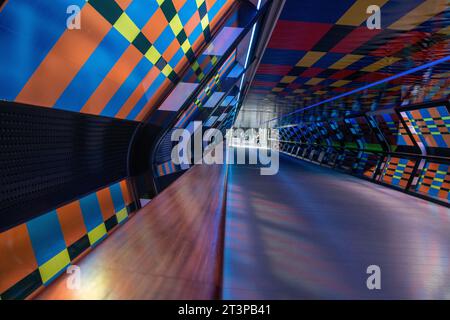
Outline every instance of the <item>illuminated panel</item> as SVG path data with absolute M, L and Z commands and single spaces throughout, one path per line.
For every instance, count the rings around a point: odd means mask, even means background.
M 279 129 L 280 140 L 284 141 L 295 142 L 303 142 L 302 137 L 302 132 L 301 132 L 299 127 L 297 126 L 291 126 L 287 127 L 284 127 Z
M 321 121 L 317 122 L 317 129 L 321 136 L 321 140 L 328 146 L 333 146 L 333 142 L 334 143 L 331 137 L 331 134 L 332 128 L 331 128 L 329 123 L 327 122 L 319 122 Z
M 310 144 L 316 144 L 314 145 L 321 144 L 321 136 L 319 131 L 314 122 L 312 122 L 307 125 L 307 129 L 308 141 Z
M 286 127 L 288 128 L 283 128 L 283 140 L 287 141 L 291 141 L 292 138 L 294 133 L 293 127 Z
M 302 133 L 299 127 L 298 126 L 294 126 L 290 129 L 292 132 L 292 140 L 296 142 L 302 142 L 301 137 L 302 137 Z
M 198 84 L 194 83 L 190 83 L 180 82 L 174 89 L 166 99 L 159 109 L 159 110 L 170 111 L 178 111 L 182 106 L 184 102 L 193 91 L 197 88 Z
M 175 165 L 172 161 L 167 161 L 169 162 L 166 162 L 157 166 L 157 172 L 158 176 L 163 176 L 174 173 L 180 169 L 179 167 Z
M 218 56 L 211 56 L 201 55 L 190 67 L 187 73 L 184 78 L 184 81 L 191 83 L 200 83 L 213 67 L 217 64 L 218 60 Z
M 279 130 L 280 140 L 285 141 L 286 141 L 287 129 L 288 128 L 280 128 Z
M 308 124 L 309 143 L 318 146 L 316 145 L 321 145 L 326 146 L 326 144 L 322 138 L 319 128 L 314 121 Z
M 210 118 L 205 122 L 204 126 L 207 127 L 211 127 L 215 121 L 216 121 L 218 117 L 216 116 L 210 116 Z
M 427 162 L 423 170 L 418 183 L 416 190 L 418 193 L 442 200 L 446 202 L 450 202 L 450 164 L 442 164 Z
M 358 153 L 358 160 L 354 165 L 353 170 L 354 168 L 354 173 L 364 176 L 368 178 L 372 178 L 373 177 L 377 167 L 379 160 L 379 156 L 375 154 L 363 152 Z
M 307 125 L 303 122 L 297 125 L 298 130 L 298 134 L 297 137 L 299 142 L 304 143 L 309 143 L 308 137 L 309 138 Z
M 205 87 L 198 95 L 194 101 L 183 114 L 180 118 L 175 125 L 175 127 L 180 128 L 185 127 L 190 121 L 198 112 L 205 104 L 214 93 L 216 91 L 221 89 L 221 82 L 226 75 L 231 70 L 235 63 L 236 51 L 234 51 L 227 59 L 223 65 L 219 69 L 217 74 L 209 80 Z
M 220 56 L 224 55 L 229 46 L 239 35 L 243 30 L 242 28 L 225 27 L 221 31 L 213 41 L 208 47 L 203 54 L 210 55 L 215 55 Z
M 429 81 L 424 81 L 419 88 L 415 85 L 410 85 L 407 99 L 408 98 L 412 104 L 416 104 L 447 99 L 450 97 L 450 81 L 448 71 L 448 67 L 446 70 L 445 66 L 442 70 L 442 74 L 438 74 L 434 69 L 435 75 L 431 78 L 427 80 Z M 446 31 L 448 40 L 448 31 Z
M 196 57 L 205 44 L 209 42 L 219 23 L 235 0 L 190 0 L 182 1 L 160 0 L 135 0 L 125 1 L 103 0 L 80 0 L 38 1 L 16 0 L 8 1 L 0 13 L 0 41 L 2 45 L 0 63 L 3 71 L 0 75 L 0 82 L 7 85 L 0 87 L 0 99 L 80 112 L 134 120 L 143 120 L 161 98 L 173 87 L 186 67 L 194 62 Z M 78 5 L 81 9 L 80 30 L 66 29 L 64 14 L 69 5 Z M 34 54 L 25 54 L 30 49 Z
M 392 112 L 393 113 L 387 113 L 379 114 L 374 116 L 379 128 L 390 146 L 392 151 L 396 150 L 397 146 L 414 146 L 414 144 L 407 132 L 400 119 L 396 113 Z
M 349 128 L 344 120 L 339 120 L 335 122 L 336 126 L 336 130 L 344 143 L 346 148 L 358 149 L 358 146 L 354 136 L 349 129 Z
M 299 127 L 297 126 L 287 126 L 289 127 L 285 127 L 279 128 L 279 139 L 284 142 L 282 142 L 281 145 L 281 149 L 289 153 L 294 153 L 294 149 L 296 149 L 296 144 L 292 144 L 296 142 L 302 142 L 301 137 L 302 134 Z M 292 143 L 288 143 L 289 142 L 294 142 Z
M 170 95 L 151 117 L 149 121 L 159 126 L 163 126 L 167 125 L 177 116 L 178 112 L 177 111 L 184 106 L 185 102 L 191 95 L 194 90 L 188 90 L 184 92 L 180 88 L 181 94 L 173 93 L 178 90 L 179 86 L 185 87 L 188 86 L 197 87 L 206 76 L 206 75 L 210 73 L 213 68 L 219 61 L 220 57 L 216 56 L 200 55 L 195 62 L 190 65 L 185 74 L 182 80 L 172 92 L 177 101 L 177 105 L 176 108 L 167 108 L 166 100 L 171 98 Z M 182 120 L 188 123 L 190 119 L 198 110 L 195 104 L 193 104 L 184 112 L 180 121 Z
M 280 141 L 284 141 L 285 140 L 286 130 L 285 128 L 279 128 L 279 139 Z
M 352 118 L 348 118 L 344 120 L 348 125 L 350 131 L 354 136 L 359 149 L 365 150 L 378 151 L 382 151 L 382 148 L 377 139 L 375 135 L 371 129 L 365 117 L 356 117 Z
M 334 121 L 329 121 L 329 125 L 331 129 L 331 136 L 333 141 L 333 145 L 336 146 L 340 146 L 343 140 L 344 136 L 339 129 L 339 125 L 338 122 Z
M 405 189 L 411 177 L 412 172 L 416 163 L 415 160 L 404 159 L 396 157 L 389 157 L 384 159 L 385 164 L 385 168 L 382 175 L 381 181 L 390 185 L 398 187 Z
M 425 147 L 436 148 L 450 148 L 450 114 L 446 106 L 440 106 L 423 109 L 407 111 L 401 112 L 404 118 L 412 127 Z
M 308 129 L 307 125 L 305 123 L 301 123 L 297 126 L 299 130 L 299 134 L 298 136 L 300 140 L 300 142 L 304 143 L 308 143 L 309 145 L 309 140 Z
M 208 99 L 204 105 L 205 108 L 215 108 L 216 106 L 222 98 L 225 93 L 223 92 L 214 92 L 209 99 Z
M 354 170 L 355 162 L 357 162 L 357 157 L 359 153 L 359 152 L 356 151 L 351 149 L 346 149 L 342 152 L 341 152 L 338 158 L 338 167 L 345 170 L 345 171 L 351 172 L 353 168 Z

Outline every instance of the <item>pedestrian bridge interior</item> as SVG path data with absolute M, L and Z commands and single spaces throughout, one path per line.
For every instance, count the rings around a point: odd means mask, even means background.
M 0 6 L 0 299 L 450 299 L 450 8 L 447 0 L 70 0 L 46 1 L 6 0 Z M 227 138 L 223 148 L 227 158 L 240 152 L 248 160 L 252 151 L 258 154 L 257 162 L 208 164 L 196 159 L 195 141 L 221 149 L 219 135 Z M 186 133 L 181 141 L 194 141 L 186 156 L 189 161 L 180 163 L 173 158 L 177 128 Z M 278 169 L 271 175 L 260 174 L 268 165 L 259 158 L 264 150 Z M 370 265 L 379 267 L 381 287 L 370 287 Z

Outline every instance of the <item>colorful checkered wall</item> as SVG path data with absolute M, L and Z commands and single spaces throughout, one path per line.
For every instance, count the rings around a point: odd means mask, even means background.
M 384 159 L 385 170 L 384 168 L 382 176 L 382 181 L 390 185 L 396 186 L 401 188 L 405 190 L 409 181 L 415 165 L 416 164 L 415 160 L 406 159 L 395 157 L 388 157 Z
M 2 47 L 0 53 L 1 75 L 0 99 L 87 113 L 134 120 L 142 120 L 153 110 L 160 99 L 177 81 L 184 69 L 193 63 L 199 51 L 211 38 L 213 32 L 235 0 L 73 0 L 45 1 L 9 0 L 0 12 L 0 40 Z M 81 30 L 68 30 L 66 26 L 66 10 L 69 5 L 78 5 L 81 9 Z
M 449 69 L 450 39 L 448 20 L 450 9 L 446 0 L 420 0 L 406 1 L 384 0 L 372 2 L 381 8 L 381 29 L 369 29 L 366 25 L 368 1 L 362 0 L 330 1 L 326 0 L 308 1 L 287 0 L 275 28 L 244 103 L 274 113 L 274 118 L 263 124 L 280 129 L 280 149 L 295 156 L 320 164 L 338 168 L 346 172 L 404 190 L 415 194 L 424 163 L 433 162 L 430 157 L 439 157 L 443 163 L 450 163 L 447 101 L 450 97 Z M 434 196 L 427 190 L 436 189 L 437 184 L 421 193 L 429 198 Z M 424 68 L 431 62 L 435 62 L 432 67 Z M 443 186 L 441 194 L 446 194 Z
M 425 166 L 420 177 L 420 179 L 416 189 L 417 192 L 424 195 L 450 202 L 450 164 L 442 164 L 438 163 L 428 162 Z
M 414 145 L 413 141 L 408 134 L 403 124 L 400 120 L 400 117 L 394 112 L 390 112 L 388 113 L 378 114 L 374 116 L 374 119 L 390 147 L 391 151 L 396 151 L 398 146 L 412 146 Z
M 435 163 L 429 158 L 422 157 L 440 157 L 443 166 L 448 164 L 450 155 L 448 126 L 450 87 L 449 76 L 450 64 L 446 59 L 450 53 L 450 41 L 448 23 L 450 8 L 445 0 L 425 0 L 403 1 L 384 0 L 372 3 L 380 6 L 382 14 L 382 29 L 369 30 L 365 25 L 367 0 L 349 0 L 332 2 L 324 0 L 305 2 L 287 0 L 256 75 L 246 101 L 265 109 L 273 109 L 276 116 L 269 124 L 284 131 L 281 149 L 292 151 L 304 159 L 334 167 L 359 176 L 404 190 L 440 200 L 446 199 L 446 190 L 443 186 L 439 197 L 432 194 L 439 184 L 434 183 L 433 188 L 418 183 L 428 163 Z M 427 63 L 441 59 L 431 68 L 420 68 Z M 300 134 L 291 136 L 292 128 L 299 128 Z M 292 33 L 308 35 L 301 37 L 292 37 Z M 378 82 L 387 78 L 391 80 L 384 82 Z M 415 66 L 420 69 L 410 72 Z
M 167 161 L 169 162 L 166 162 L 157 166 L 157 172 L 158 176 L 162 176 L 174 173 L 180 170 L 181 169 L 180 166 L 175 165 L 172 161 Z
M 338 168 L 352 174 L 421 196 L 448 204 L 449 184 L 450 149 L 448 144 L 449 130 L 449 107 L 446 101 L 414 106 L 404 106 L 380 112 L 372 112 L 363 116 L 349 116 L 343 119 L 309 121 L 280 127 L 280 149 L 287 153 L 318 163 Z
M 237 0 L 71 0 L 45 1 L 9 0 L 0 9 L 0 64 L 2 71 L 0 75 L 0 99 L 45 107 L 117 118 L 143 121 L 159 106 L 165 96 L 179 81 L 190 66 L 196 82 L 200 82 L 214 64 L 217 57 L 204 55 L 197 58 L 223 24 Z M 118 225 L 126 219 L 134 207 L 126 183 L 122 181 L 34 219 L 0 234 L 0 295 L 2 299 L 23 298 L 41 286 L 49 283 L 81 254 L 94 246 Z M 80 6 L 80 30 L 70 30 L 66 28 L 67 8 L 72 5 Z M 173 167 L 165 167 L 169 172 Z
M 355 174 L 364 176 L 365 177 L 370 179 L 374 177 L 377 167 L 378 169 L 379 161 L 380 161 L 378 156 L 374 154 L 365 152 L 360 152 L 357 157 L 358 160 L 354 162 L 353 169 Z
M 0 299 L 23 299 L 36 290 L 50 283 L 72 263 L 99 243 L 119 225 L 125 222 L 135 207 L 125 179 L 110 186 L 90 194 L 68 204 L 50 211 L 26 223 L 19 225 L 0 234 Z
M 444 105 L 429 108 L 425 108 L 417 110 L 405 111 L 401 113 L 407 125 L 410 127 L 417 142 L 421 142 L 424 146 L 434 148 L 450 148 L 450 113 L 446 106 Z
M 221 87 L 220 85 L 231 69 L 236 63 L 236 53 L 237 52 L 233 51 L 222 66 L 219 69 L 216 75 L 212 77 L 205 87 L 198 95 L 193 102 L 180 118 L 175 125 L 176 128 L 184 128 L 195 115 L 204 105 L 211 97 L 214 92 L 220 91 Z M 212 61 L 213 65 L 217 63 L 214 60 Z
M 357 145 L 358 149 L 366 150 L 371 151 L 381 151 L 382 149 L 379 141 L 376 136 L 376 134 L 370 125 L 368 119 L 362 116 L 357 116 L 359 117 L 354 117 L 345 119 L 350 131 L 355 138 Z
M 218 69 L 217 73 L 209 80 L 193 99 L 193 101 L 185 111 L 180 116 L 174 125 L 174 128 L 186 128 L 192 125 L 193 121 L 203 121 L 208 119 L 212 114 L 226 98 L 224 90 L 231 91 L 234 87 L 238 78 L 231 74 L 235 67 L 240 65 L 238 59 L 237 51 L 235 48 L 228 56 L 224 56 L 224 62 Z M 155 169 L 157 176 L 162 177 L 184 170 L 189 169 L 189 165 L 180 166 L 166 160 L 170 151 L 166 144 L 161 143 L 157 151 L 158 156 L 163 163 L 158 162 Z M 195 71 L 209 69 L 217 64 L 220 57 L 214 56 L 210 59 L 204 59 L 200 58 L 194 65 L 183 80 L 194 83 L 201 81 L 204 77 L 203 72 L 197 72 Z M 221 108 L 219 116 L 211 119 L 218 119 L 227 109 Z M 206 121 L 204 124 L 205 127 L 213 124 Z M 172 135 L 170 131 L 167 136 Z M 235 79 L 230 81 L 230 78 Z M 202 60 L 206 63 L 201 62 Z

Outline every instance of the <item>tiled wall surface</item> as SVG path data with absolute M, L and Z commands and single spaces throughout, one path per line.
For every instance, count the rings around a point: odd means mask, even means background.
M 135 207 L 125 179 L 119 182 L 83 197 L 64 206 L 55 209 L 32 220 L 8 230 L 0 234 L 0 299 L 23 299 L 37 289 L 50 283 L 83 253 L 93 248 L 118 226 L 126 221 Z
M 68 0 L 46 1 L 13 0 L 7 2 L 0 12 L 0 41 L 3 45 L 0 54 L 0 64 L 4 71 L 0 75 L 0 81 L 4 84 L 0 89 L 0 99 L 79 112 L 140 121 L 152 110 L 157 107 L 156 102 L 176 84 L 185 69 L 194 62 L 203 45 L 209 42 L 213 34 L 235 0 L 88 0 Z M 66 27 L 67 9 L 71 4 L 80 7 L 80 30 L 71 30 Z
M 417 186 L 416 191 L 422 194 L 439 199 L 446 200 L 450 202 L 450 164 L 441 164 L 430 162 L 428 162 L 422 172 L 419 182 Z
M 354 117 L 350 115 L 344 121 L 338 120 L 325 120 L 305 122 L 280 128 L 280 149 L 284 152 L 312 161 L 341 169 L 349 173 L 427 198 L 446 204 L 450 204 L 450 115 L 448 103 L 444 101 L 421 106 L 407 106 L 389 110 L 385 110 L 381 113 L 369 114 Z M 319 135 L 311 133 L 311 129 L 320 126 Z

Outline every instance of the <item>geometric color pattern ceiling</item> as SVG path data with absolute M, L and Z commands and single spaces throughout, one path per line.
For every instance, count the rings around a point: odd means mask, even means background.
M 309 106 L 422 65 L 448 56 L 450 52 L 450 9 L 446 0 L 417 0 L 405 1 L 383 0 L 370 1 L 362 0 L 351 0 L 329 1 L 325 0 L 305 1 L 287 0 L 258 69 L 245 103 L 263 109 L 267 106 L 290 107 L 281 113 Z M 366 12 L 367 6 L 376 4 L 381 8 L 381 29 L 370 30 L 366 25 L 366 21 L 369 16 Z

